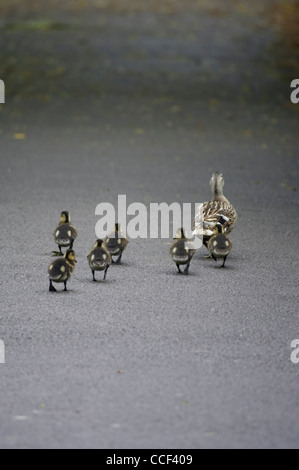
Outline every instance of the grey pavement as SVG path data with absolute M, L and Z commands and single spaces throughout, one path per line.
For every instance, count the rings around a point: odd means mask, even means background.
M 290 102 L 290 81 L 298 76 L 298 51 L 283 27 L 295 3 L 260 1 L 253 6 L 244 1 L 128 2 L 127 7 L 116 1 L 65 2 L 58 9 L 56 2 L 16 2 L 4 2 L 1 8 L 0 77 L 6 83 L 6 103 L 0 106 L 0 281 L 1 285 L 0 338 L 5 343 L 5 364 L 0 364 L 0 448 L 106 448 L 110 449 L 285 448 L 299 448 L 299 364 L 291 363 L 291 341 L 299 337 L 298 282 L 298 175 L 299 169 L 298 142 L 299 106 Z M 209 179 L 215 169 L 224 172 L 225 193 L 240 215 L 231 237 L 233 248 L 225 269 L 218 269 L 219 264 L 204 258 L 206 251 L 202 248 L 193 259 L 188 276 L 179 276 L 168 252 L 171 239 L 131 239 L 120 266 L 111 266 L 105 282 L 94 283 L 85 257 L 95 241 L 96 207 L 101 202 L 117 203 L 118 194 L 127 194 L 127 203 L 176 202 L 202 203 L 211 197 Z M 79 234 L 74 246 L 79 261 L 66 293 L 48 293 L 47 269 L 55 246 L 52 235 L 62 210 L 69 210 Z

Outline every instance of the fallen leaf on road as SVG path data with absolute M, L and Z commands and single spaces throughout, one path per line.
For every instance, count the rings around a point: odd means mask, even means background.
M 17 140 L 24 140 L 26 138 L 26 134 L 24 133 L 15 133 L 14 135 L 14 139 Z

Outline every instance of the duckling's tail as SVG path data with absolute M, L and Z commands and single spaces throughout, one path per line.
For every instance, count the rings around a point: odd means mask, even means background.
M 94 260 L 93 262 L 93 266 L 96 268 L 103 268 L 103 270 L 106 266 L 106 263 L 104 261 L 100 260 Z
M 182 263 L 190 261 L 189 260 L 189 259 L 188 255 L 173 255 L 173 258 L 174 262 L 178 263 Z
M 53 281 L 54 282 L 59 282 L 63 280 L 63 275 L 61 274 L 57 274 L 59 275 L 54 276 L 50 274 L 48 274 L 48 279 Z
M 60 238 L 62 239 L 57 239 L 56 241 L 59 246 L 66 247 L 71 245 L 72 241 L 72 239 L 70 238 Z

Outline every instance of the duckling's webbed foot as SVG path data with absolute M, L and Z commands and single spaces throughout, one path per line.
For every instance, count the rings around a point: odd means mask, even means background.
M 181 274 L 182 272 L 180 268 L 179 264 L 176 264 L 178 270 L 179 271 L 177 272 Z
M 95 272 L 96 271 L 92 270 L 93 280 L 95 283 L 97 281 L 95 277 Z
M 227 257 L 225 255 L 223 262 L 223 264 L 219 267 L 224 268 L 225 268 L 225 262 Z
M 57 292 L 57 291 L 53 285 L 51 280 L 50 279 L 49 292 Z
M 121 263 L 122 255 L 121 253 L 115 262 L 115 264 L 116 264 L 120 265 Z
M 67 291 L 67 283 L 68 282 L 64 281 L 64 287 L 65 285 L 64 291 Z
M 188 263 L 184 271 L 184 274 L 187 275 L 189 274 L 189 269 L 190 263 Z
M 107 273 L 109 266 L 110 265 L 108 265 L 105 270 L 104 275 L 103 281 L 104 279 L 105 281 Z
M 62 254 L 62 252 L 60 251 L 52 251 L 51 253 L 53 257 L 60 257 Z

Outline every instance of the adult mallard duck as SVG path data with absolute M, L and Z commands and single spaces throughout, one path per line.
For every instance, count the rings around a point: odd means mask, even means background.
M 182 272 L 187 275 L 189 272 L 189 268 L 191 260 L 194 255 L 196 250 L 194 245 L 186 236 L 184 228 L 182 227 L 176 231 L 176 236 L 175 234 L 174 241 L 170 247 L 170 254 L 173 260 L 176 264 L 178 271 L 178 273 L 182 273 L 180 266 L 182 265 L 186 265 L 186 269 Z
M 220 217 L 224 215 L 225 221 L 223 225 L 223 233 L 226 234 L 230 233 L 236 223 L 237 217 L 236 211 L 232 205 L 223 194 L 224 180 L 222 173 L 214 172 L 210 180 L 210 184 L 213 196 L 211 201 L 203 203 L 202 211 L 201 215 L 200 208 L 195 216 L 193 230 L 194 228 L 193 235 L 202 236 L 203 238 L 203 244 L 208 248 L 208 242 L 212 235 L 213 235 Z
M 212 258 L 216 261 L 219 259 L 223 259 L 223 263 L 220 267 L 225 267 L 225 262 L 227 257 L 230 253 L 232 248 L 232 244 L 227 234 L 224 233 L 224 227 L 226 220 L 222 216 L 216 224 L 216 228 L 213 235 L 210 238 L 207 246 L 211 254 Z
M 128 241 L 124 234 L 123 233 L 121 227 L 119 223 L 115 223 L 114 231 L 108 235 L 105 239 L 104 243 L 112 258 L 112 263 L 119 264 L 121 264 L 121 260 L 123 252 L 127 246 L 128 245 Z M 115 262 L 113 259 L 114 256 L 118 256 L 117 260 Z
M 88 262 L 90 269 L 91 267 L 93 277 L 93 281 L 96 281 L 95 275 L 95 271 L 104 271 L 104 281 L 106 278 L 107 271 L 112 261 L 111 255 L 106 248 L 102 239 L 98 239 L 94 247 L 90 252 L 87 257 Z
M 63 211 L 61 214 L 59 223 L 53 234 L 55 241 L 59 248 L 59 252 L 52 252 L 58 255 L 63 255 L 61 247 L 68 247 L 71 249 L 73 248 L 73 244 L 78 234 L 77 230 L 71 223 L 70 219 L 70 215 L 68 211 Z
M 56 292 L 54 285 L 53 287 L 53 282 L 58 283 L 64 283 L 64 291 L 67 291 L 67 282 L 70 278 L 74 271 L 77 262 L 75 258 L 75 253 L 72 249 L 68 249 L 63 257 L 57 259 L 53 261 L 50 265 L 48 269 L 48 277 L 50 282 L 49 291 L 52 292 Z

